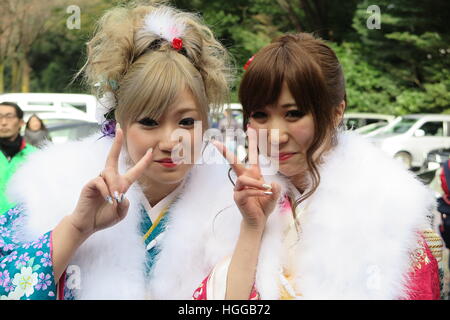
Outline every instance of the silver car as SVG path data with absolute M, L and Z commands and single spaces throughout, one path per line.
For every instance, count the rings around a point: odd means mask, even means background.
M 408 168 L 418 168 L 422 167 L 427 155 L 431 150 L 450 147 L 450 115 L 436 114 L 417 114 L 398 117 L 392 122 L 375 135 L 369 138 L 374 144 L 378 146 L 389 155 L 400 161 Z

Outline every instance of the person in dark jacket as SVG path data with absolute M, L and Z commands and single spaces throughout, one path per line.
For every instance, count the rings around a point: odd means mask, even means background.
M 20 134 L 20 128 L 24 125 L 23 116 L 23 112 L 17 104 L 10 102 L 2 102 L 0 105 L 0 183 L 0 214 L 2 214 L 13 206 L 8 200 L 5 195 L 6 186 L 10 178 L 16 170 L 19 165 L 26 160 L 28 154 L 34 151 L 34 147 L 26 143 L 25 139 Z

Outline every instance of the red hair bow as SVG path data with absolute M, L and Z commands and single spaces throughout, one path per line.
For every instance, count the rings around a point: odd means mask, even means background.
M 253 60 L 255 56 L 253 55 L 247 62 L 244 66 L 244 68 L 243 66 L 244 70 L 247 70 L 249 66 Z

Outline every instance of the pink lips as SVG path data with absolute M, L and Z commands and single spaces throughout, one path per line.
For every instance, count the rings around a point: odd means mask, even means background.
M 279 159 L 279 161 L 285 161 L 289 159 L 297 153 L 280 153 L 278 157 Z

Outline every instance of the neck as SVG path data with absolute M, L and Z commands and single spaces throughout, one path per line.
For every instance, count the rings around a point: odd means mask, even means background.
M 152 207 L 154 206 L 164 198 L 172 192 L 180 185 L 182 181 L 178 182 L 174 184 L 166 184 L 156 183 L 151 181 L 147 181 L 142 184 L 146 187 L 144 193 L 149 202 Z
M 291 182 L 302 195 L 305 191 L 308 185 L 307 172 L 307 170 L 304 170 L 304 171 L 289 178 L 289 179 Z
M 19 134 L 17 134 L 11 137 L 5 137 L 4 139 L 9 141 L 12 142 L 16 140 Z
M 297 189 L 302 194 L 309 188 L 311 183 L 311 179 L 309 175 L 309 169 L 306 165 L 306 160 L 305 162 L 305 167 L 297 174 L 289 178 L 291 182 Z M 313 155 L 313 160 L 317 167 L 318 166 L 323 163 L 323 156 L 327 153 L 332 149 L 332 145 L 330 140 L 327 140 Z

